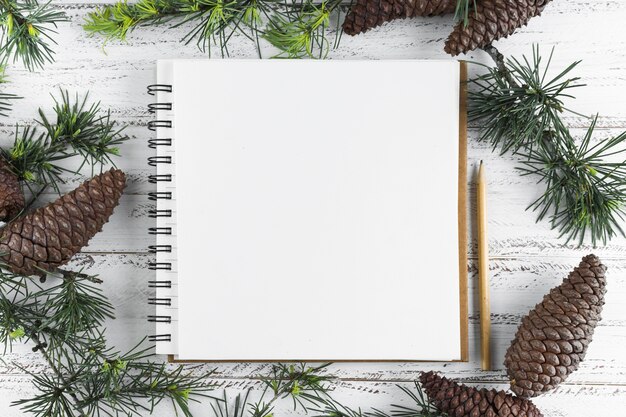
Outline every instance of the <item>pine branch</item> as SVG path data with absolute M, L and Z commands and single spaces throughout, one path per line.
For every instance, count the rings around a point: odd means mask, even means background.
M 330 51 L 330 44 L 324 33 L 329 25 L 330 13 L 333 9 L 328 9 L 325 1 L 319 7 L 311 4 L 294 13 L 278 15 L 271 20 L 266 31 L 262 37 L 282 52 L 275 57 L 300 58 L 306 57 L 324 59 Z
M 213 372 L 197 372 L 197 368 L 189 368 L 150 361 L 152 346 L 143 347 L 143 340 L 124 354 L 107 347 L 103 332 L 104 319 L 112 317 L 112 306 L 95 283 L 98 278 L 79 272 L 66 272 L 57 285 L 43 288 L 30 278 L 10 273 L 0 267 L 0 342 L 4 343 L 6 352 L 14 342 L 30 340 L 34 345 L 33 351 L 39 352 L 50 367 L 52 374 L 31 374 L 38 392 L 35 396 L 14 402 L 25 411 L 41 417 L 69 417 L 98 415 L 119 416 L 141 415 L 150 412 L 164 400 L 169 400 L 184 416 L 190 416 L 189 402 L 205 396 L 212 386 L 203 381 Z
M 272 370 L 268 376 L 261 378 L 265 385 L 265 389 L 260 400 L 253 406 L 252 417 L 264 417 L 271 413 L 275 402 L 282 399 L 289 398 L 292 400 L 294 412 L 299 407 L 304 411 L 308 410 L 311 406 L 323 403 L 328 396 L 330 389 L 330 382 L 334 380 L 334 377 L 321 374 L 330 364 L 323 364 L 316 367 L 310 367 L 303 363 L 295 365 L 276 364 L 272 366 Z M 263 401 L 265 396 L 269 391 L 272 395 L 268 402 Z
M 310 367 L 303 363 L 297 365 L 278 364 L 273 366 L 270 372 L 261 378 L 265 385 L 258 401 L 252 403 L 249 399 L 252 389 L 248 389 L 243 393 L 239 393 L 232 401 L 227 395 L 225 389 L 221 398 L 214 398 L 211 407 L 214 417 L 274 417 L 274 404 L 279 401 L 289 399 L 293 400 L 293 411 L 299 410 L 314 417 L 445 417 L 429 401 L 416 380 L 412 388 L 397 385 L 408 398 L 410 405 L 400 405 L 392 404 L 388 413 L 375 408 L 365 412 L 362 408 L 352 408 L 335 400 L 331 395 L 336 377 L 325 374 L 328 363 L 317 367 Z M 266 400 L 267 395 L 272 396 Z
M 566 243 L 576 240 L 580 246 L 588 236 L 595 247 L 598 243 L 606 244 L 615 235 L 625 235 L 621 225 L 625 214 L 626 194 L 626 160 L 624 160 L 626 133 L 604 140 L 593 146 L 591 144 L 597 118 L 592 119 L 592 124 L 579 145 L 562 119 L 565 113 L 583 116 L 565 107 L 566 100 L 572 99 L 571 90 L 582 86 L 578 77 L 569 77 L 570 72 L 580 63 L 576 61 L 551 78 L 548 75 L 552 52 L 544 66 L 538 47 L 533 48 L 532 59 L 506 59 L 491 45 L 486 49 L 497 65 L 471 82 L 473 88 L 469 93 L 469 119 L 483 124 L 479 140 L 489 142 L 494 150 L 499 148 L 502 154 L 509 151 L 522 158 L 520 170 L 525 175 L 535 175 L 546 188 L 542 196 L 530 204 L 528 208 L 538 212 L 538 221 L 548 217 L 552 228 L 558 230 L 560 237 L 566 237 Z
M 228 56 L 228 41 L 236 34 L 245 36 L 254 43 L 260 56 L 259 38 L 264 38 L 281 51 L 278 57 L 325 57 L 330 49 L 330 43 L 326 36 L 330 13 L 339 12 L 340 0 L 333 0 L 317 3 L 312 0 L 283 2 L 278 0 L 141 0 L 131 6 L 122 0 L 111 6 L 106 6 L 90 14 L 83 27 L 91 35 L 99 34 L 105 37 L 106 41 L 113 39 L 125 40 L 128 32 L 137 27 L 154 25 L 169 24 L 172 28 L 191 24 L 191 28 L 182 40 L 186 45 L 195 41 L 199 49 L 210 54 L 212 44 L 218 44 L 222 56 Z
M 626 162 L 623 155 L 626 154 L 626 132 L 614 137 L 601 140 L 596 145 L 590 145 L 598 118 L 594 118 L 581 143 L 577 145 L 569 130 L 562 125 L 558 125 L 554 134 L 545 136 L 543 145 L 525 154 L 526 159 L 520 169 L 525 175 L 532 174 L 540 177 L 540 181 L 546 185 L 546 191 L 542 196 L 531 204 L 529 208 L 539 212 L 538 221 L 549 215 L 552 227 L 558 230 L 561 236 L 566 236 L 566 242 L 577 239 L 579 246 L 583 243 L 588 234 L 594 247 L 601 241 L 603 245 L 618 234 L 625 236 L 621 225 L 624 221 L 626 197 Z M 614 158 L 622 156 L 616 163 Z
M 360 408 L 352 408 L 337 402 L 331 398 L 326 400 L 322 409 L 312 410 L 312 417 L 445 417 L 445 415 L 437 410 L 435 406 L 431 404 L 418 382 L 414 381 L 413 389 L 398 385 L 397 386 L 408 398 L 411 404 L 410 406 L 391 404 L 389 412 L 383 411 L 373 408 L 369 411 L 364 411 Z
M 76 393 L 71 389 L 72 381 L 65 377 L 47 352 L 47 344 L 39 338 L 39 337 L 35 332 L 30 335 L 31 340 L 35 343 L 36 350 L 40 352 L 56 376 L 62 384 L 63 387 L 68 387 L 62 391 L 70 396 L 81 416 L 88 416 L 80 406 L 80 401 Z
M 496 68 L 489 68 L 487 73 L 471 80 L 472 88 L 469 93 L 469 107 L 468 116 L 471 121 L 480 121 L 483 125 L 479 140 L 490 142 L 494 149 L 499 148 L 503 154 L 508 151 L 516 152 L 524 148 L 530 149 L 542 141 L 544 131 L 550 130 L 558 123 L 564 112 L 573 112 L 565 107 L 564 101 L 574 97 L 569 93 L 573 89 L 583 86 L 577 77 L 565 78 L 580 62 L 575 62 L 553 78 L 548 79 L 547 76 L 552 58 L 552 51 L 544 67 L 538 47 L 534 47 L 531 61 L 524 56 L 522 60 L 512 59 L 505 62 L 503 56 L 493 47 L 488 47 L 496 61 Z
M 17 127 L 13 146 L 6 152 L 7 158 L 19 180 L 44 188 L 50 186 L 58 192 L 63 173 L 77 173 L 86 165 L 90 166 L 93 174 L 96 167 L 102 168 L 105 164 L 113 164 L 113 157 L 119 156 L 119 146 L 129 139 L 110 117 L 110 112 L 101 111 L 99 102 L 88 104 L 88 95 L 81 99 L 77 95 L 72 99 L 67 91 L 60 91 L 61 99 L 55 99 L 54 119 L 49 119 L 43 110 L 39 108 L 39 119 L 35 122 L 44 130 L 40 132 L 36 127 L 28 126 L 24 128 Z M 77 156 L 82 159 L 76 169 L 68 169 L 61 161 Z
M 515 88 L 522 88 L 513 77 L 511 73 L 508 69 L 506 65 L 504 55 L 497 50 L 491 43 L 482 49 L 492 58 L 495 63 L 501 77 L 502 77 L 508 82 L 510 87 Z
M 54 61 L 52 48 L 49 43 L 56 44 L 52 37 L 56 32 L 50 27 L 56 27 L 58 23 L 68 20 L 64 13 L 53 9 L 49 3 L 40 4 L 35 0 L 18 1 L 12 0 L 0 0 L 0 29 L 2 33 L 0 40 L 0 62 L 5 63 L 12 60 L 11 62 L 22 61 L 26 68 L 32 71 L 43 67 L 45 63 Z

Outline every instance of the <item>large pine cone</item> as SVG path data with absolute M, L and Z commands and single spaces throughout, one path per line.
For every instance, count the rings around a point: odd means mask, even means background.
M 585 355 L 588 346 L 592 339 L 594 330 L 601 317 L 606 289 L 605 267 L 596 255 L 587 255 L 581 262 L 558 287 L 552 289 L 537 306 L 524 317 L 513 341 L 506 353 L 504 363 L 511 381 L 511 390 L 520 397 L 533 397 L 553 389 L 567 378 L 569 374 L 575 371 Z
M 97 233 L 108 220 L 119 201 L 125 186 L 125 174 L 120 170 L 112 169 L 85 182 L 74 190 L 45 206 L 37 209 L 15 221 L 8 224 L 0 233 L 0 252 L 2 260 L 12 272 L 23 275 L 45 275 L 45 271 L 52 271 L 68 262 Z
M 511 35 L 516 29 L 527 24 L 532 17 L 539 15 L 550 0 L 479 0 L 475 9 L 469 11 L 469 18 L 467 26 L 462 21 L 457 24 L 445 43 L 444 51 L 453 56 L 487 46 L 495 40 Z
M 24 195 L 17 176 L 11 170 L 9 164 L 1 154 L 0 156 L 0 221 L 8 221 L 18 215 L 25 205 Z
M 423 389 L 432 404 L 441 412 L 451 417 L 542 417 L 542 414 L 531 401 L 508 394 L 502 391 L 484 389 L 478 389 L 460 384 L 432 372 L 427 372 L 420 375 L 419 379 Z
M 407 18 L 419 16 L 431 16 L 452 13 L 455 11 L 457 0 L 357 0 L 346 16 L 343 25 L 344 32 L 350 35 L 355 35 L 361 33 L 378 26 L 388 21 L 400 18 Z

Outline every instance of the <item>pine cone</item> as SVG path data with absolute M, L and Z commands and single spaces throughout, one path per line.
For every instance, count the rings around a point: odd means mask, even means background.
M 17 220 L 10 223 L 0 232 L 0 253 L 4 262 L 12 272 L 23 275 L 45 275 L 44 271 L 52 271 L 68 262 L 97 233 L 108 220 L 119 201 L 125 186 L 125 173 L 116 169 L 112 169 L 95 177 L 50 204 L 35 210 Z
M 550 0 L 480 0 L 477 4 L 475 9 L 469 11 L 467 27 L 462 20 L 457 24 L 445 43 L 444 51 L 453 56 L 487 46 L 495 40 L 511 35 L 516 29 L 527 24 L 532 17 L 539 15 Z
M 569 374 L 575 371 L 585 355 L 596 325 L 600 320 L 606 290 L 605 267 L 596 255 L 587 255 L 581 262 L 558 287 L 552 289 L 537 306 L 524 317 L 513 341 L 506 353 L 504 363 L 511 381 L 511 390 L 520 397 L 533 397 L 553 389 L 567 378 Z
M 6 221 L 11 219 L 18 215 L 25 205 L 25 201 L 23 193 L 17 177 L 11 170 L 9 164 L 4 157 L 0 155 L 0 221 Z
M 478 389 L 460 384 L 432 372 L 427 372 L 420 375 L 419 379 L 423 389 L 434 406 L 441 412 L 452 417 L 542 417 L 542 414 L 531 401 L 508 394 L 503 391 Z
M 350 35 L 356 35 L 383 24 L 385 22 L 399 18 L 409 18 L 419 16 L 431 16 L 452 13 L 455 11 L 457 0 L 357 0 L 346 16 L 343 25 L 344 32 Z

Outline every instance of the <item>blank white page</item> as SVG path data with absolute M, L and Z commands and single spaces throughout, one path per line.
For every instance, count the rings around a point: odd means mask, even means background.
M 173 99 L 176 184 L 178 277 L 178 356 L 183 359 L 228 360 L 460 360 L 458 229 L 459 62 L 453 61 L 384 61 L 180 60 L 173 63 Z

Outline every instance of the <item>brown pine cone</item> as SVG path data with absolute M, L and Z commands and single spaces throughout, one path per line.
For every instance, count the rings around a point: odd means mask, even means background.
M 24 195 L 17 176 L 12 171 L 9 164 L 4 157 L 0 154 L 0 221 L 8 221 L 18 215 L 25 205 Z
M 97 233 L 108 220 L 119 201 L 125 186 L 125 174 L 120 170 L 112 169 L 87 181 L 72 191 L 43 207 L 39 208 L 8 224 L 0 233 L 0 252 L 2 260 L 12 272 L 23 275 L 45 275 L 45 271 L 52 271 L 68 262 Z
M 484 389 L 478 389 L 460 384 L 432 372 L 421 373 L 419 379 L 423 389 L 432 404 L 441 412 L 452 417 L 542 417 L 542 414 L 531 401 L 508 394 L 502 391 Z
M 600 320 L 606 291 L 605 267 L 596 255 L 587 255 L 581 262 L 558 287 L 552 289 L 537 306 L 524 317 L 512 343 L 506 353 L 504 363 L 511 381 L 511 390 L 520 397 L 533 397 L 553 389 L 578 368 L 579 363 L 583 360 L 597 324 Z
M 343 25 L 343 31 L 350 35 L 356 35 L 383 24 L 385 22 L 399 18 L 407 18 L 419 16 L 431 16 L 452 13 L 455 11 L 457 0 L 357 0 L 346 16 Z
M 480 0 L 477 4 L 475 9 L 469 11 L 467 27 L 462 20 L 457 24 L 445 43 L 444 51 L 453 56 L 471 51 L 477 48 L 483 48 L 498 39 L 509 36 L 518 28 L 526 25 L 531 18 L 540 14 L 544 8 L 551 0 Z

